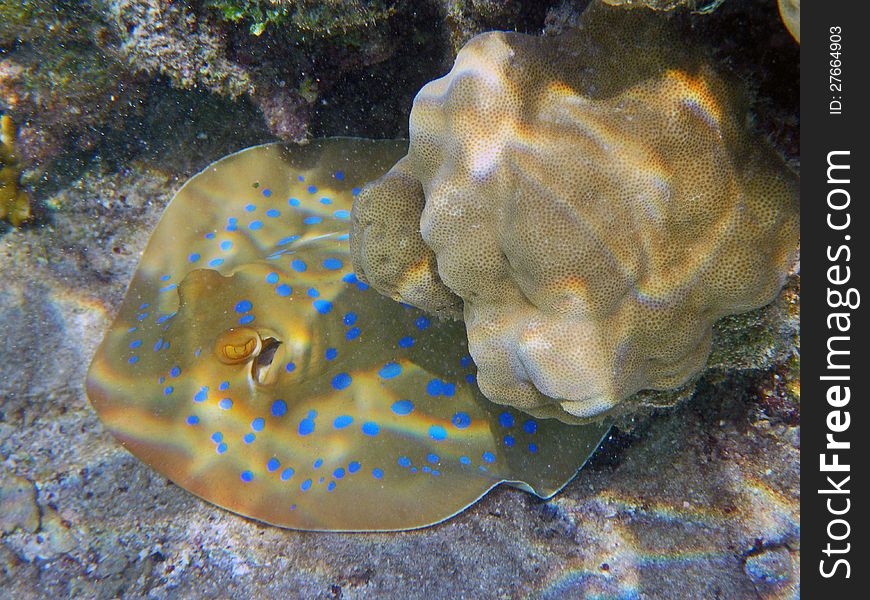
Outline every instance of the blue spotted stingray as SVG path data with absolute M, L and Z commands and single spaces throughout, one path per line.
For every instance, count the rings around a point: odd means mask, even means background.
M 407 150 L 404 142 L 328 138 L 300 147 L 271 144 L 247 149 L 216 162 L 188 181 L 169 204 L 147 247 L 116 318 L 92 362 L 87 379 L 87 394 L 104 424 L 131 453 L 185 489 L 230 511 L 278 526 L 304 530 L 373 531 L 412 529 L 443 521 L 470 505 L 504 481 L 545 498 L 553 495 L 573 477 L 607 432 L 607 425 L 570 426 L 553 420 L 541 420 L 491 403 L 479 392 L 462 322 L 437 321 L 418 310 L 380 296 L 354 276 L 348 249 L 349 211 L 361 185 L 387 171 Z

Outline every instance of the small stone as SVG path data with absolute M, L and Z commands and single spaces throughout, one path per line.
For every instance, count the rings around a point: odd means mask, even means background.
M 744 567 L 745 572 L 755 585 L 779 585 L 790 580 L 793 568 L 791 556 L 787 548 L 783 547 L 765 549 L 747 558 Z
M 4 473 L 0 481 L 0 531 L 8 534 L 18 528 L 33 534 L 39 528 L 39 511 L 36 501 L 36 493 L 35 486 L 28 480 L 17 476 Z

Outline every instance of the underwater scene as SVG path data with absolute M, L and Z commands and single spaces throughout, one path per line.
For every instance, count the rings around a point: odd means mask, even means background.
M 800 0 L 149 0 L 0 0 L 0 441 L 0 598 L 631 598 L 800 598 L 800 217 Z

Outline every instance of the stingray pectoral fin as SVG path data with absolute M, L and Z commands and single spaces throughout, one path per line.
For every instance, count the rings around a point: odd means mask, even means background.
M 376 531 L 411 529 L 438 523 L 462 510 L 501 482 L 510 482 L 546 498 L 570 481 L 606 431 L 606 426 L 571 426 L 552 420 L 539 420 L 489 403 L 478 390 L 462 323 L 434 321 L 416 309 L 383 298 L 353 276 L 347 241 L 347 210 L 361 181 L 374 178 L 403 152 L 402 144 L 345 139 L 320 141 L 299 149 L 276 145 L 253 148 L 223 159 L 187 182 L 172 201 L 154 233 L 115 322 L 100 347 L 88 372 L 87 393 L 105 426 L 136 456 L 193 494 L 236 513 L 279 526 L 303 530 Z

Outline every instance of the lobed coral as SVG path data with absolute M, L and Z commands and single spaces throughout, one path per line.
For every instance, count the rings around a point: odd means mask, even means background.
M 14 145 L 16 134 L 16 128 L 9 115 L 1 115 L 0 120 L 0 219 L 7 219 L 13 226 L 17 227 L 30 218 L 30 203 L 28 195 L 19 187 L 21 167 Z
M 597 7 L 584 15 L 579 30 L 552 39 L 496 32 L 475 37 L 460 52 L 451 72 L 420 90 L 410 116 L 410 152 L 385 175 L 365 188 L 354 207 L 351 246 L 356 274 L 384 294 L 440 315 L 463 316 L 481 390 L 491 399 L 537 415 L 578 422 L 627 409 L 623 401 L 643 389 L 671 389 L 686 383 L 704 367 L 711 345 L 712 325 L 718 318 L 765 305 L 777 295 L 796 257 L 799 219 L 796 178 L 764 140 L 749 130 L 745 99 L 735 83 L 713 71 L 698 54 L 684 47 L 662 19 L 650 14 Z

